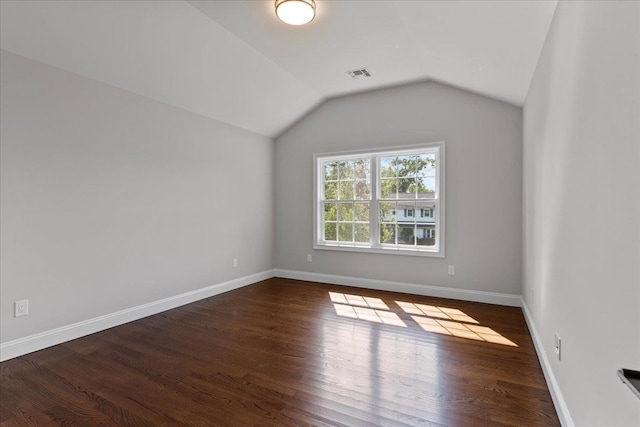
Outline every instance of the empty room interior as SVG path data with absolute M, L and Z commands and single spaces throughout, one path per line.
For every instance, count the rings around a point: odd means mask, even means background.
M 344 1 L 340 0 L 166 1 L 0 1 L 0 237 L 0 425 L 356 426 L 640 426 L 640 1 Z

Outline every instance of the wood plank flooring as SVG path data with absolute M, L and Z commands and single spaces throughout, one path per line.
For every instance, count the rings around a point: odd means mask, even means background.
M 185 425 L 208 426 L 560 426 L 521 309 L 281 279 L 272 279 L 1 363 L 0 425 L 133 426 Z

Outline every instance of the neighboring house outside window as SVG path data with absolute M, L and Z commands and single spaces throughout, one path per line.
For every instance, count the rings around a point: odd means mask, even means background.
M 421 212 L 420 215 L 422 217 L 433 217 L 433 209 L 421 209 L 420 212 Z
M 314 248 L 326 249 L 433 256 L 444 257 L 444 142 L 406 148 L 372 151 L 315 155 L 315 203 Z

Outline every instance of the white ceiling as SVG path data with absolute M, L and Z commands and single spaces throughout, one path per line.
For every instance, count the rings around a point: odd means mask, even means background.
M 557 1 L 317 1 L 317 17 L 311 24 L 301 27 L 284 26 L 274 15 L 273 0 L 233 1 L 4 1 L 0 1 L 0 48 L 187 110 L 265 135 L 274 137 L 327 98 L 383 87 L 430 79 L 439 81 L 522 106 L 556 6 Z M 365 80 L 352 80 L 345 71 L 367 66 L 373 77 Z

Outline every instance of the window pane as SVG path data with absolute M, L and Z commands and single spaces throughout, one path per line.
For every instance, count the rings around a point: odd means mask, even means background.
M 380 183 L 381 199 L 396 199 L 397 197 L 396 192 L 397 194 L 397 181 L 395 178 L 391 179 L 386 179 L 382 178 Z
M 370 228 L 368 224 L 355 224 L 355 240 L 356 242 L 367 243 L 370 241 Z
M 381 222 L 396 222 L 396 204 L 393 202 L 380 202 L 380 212 L 379 216 Z
M 397 177 L 397 171 L 395 166 L 393 162 L 394 157 L 382 157 L 380 160 L 380 167 L 381 169 L 379 173 L 383 177 Z
M 380 243 L 395 244 L 395 224 L 380 224 Z
M 422 246 L 435 246 L 435 225 L 424 225 L 418 224 L 417 229 L 416 238 L 417 236 L 417 245 Z
M 413 178 L 415 179 L 411 179 L 409 184 L 407 193 L 412 195 L 412 197 L 416 197 L 416 193 L 420 193 L 422 189 L 421 182 L 419 178 Z
M 418 182 L 419 196 L 421 198 L 433 198 L 435 194 L 435 187 L 436 183 L 435 181 L 435 177 L 424 177 L 418 178 Z
M 333 203 L 324 203 L 324 220 L 327 221 L 336 221 L 337 219 L 337 204 Z
M 324 196 L 326 200 L 336 200 L 337 198 L 337 182 L 335 181 L 328 181 L 330 182 L 325 182 L 325 196 Z
M 353 190 L 354 182 L 352 181 L 340 181 L 339 184 L 339 200 L 353 200 L 354 196 Z
M 415 236 L 414 238 L 415 230 L 415 225 L 413 224 L 408 225 L 402 224 L 398 224 L 398 244 L 415 245 Z
M 325 223 L 325 227 L 324 239 L 328 241 L 336 241 L 337 239 L 337 232 L 336 223 Z
M 338 163 L 336 162 L 328 162 L 324 163 L 324 170 L 325 168 L 324 179 L 327 180 L 337 180 L 338 178 Z
M 435 217 L 436 207 L 435 203 L 431 202 L 418 202 L 416 205 L 416 220 L 418 223 L 431 224 L 435 223 Z
M 371 196 L 371 186 L 369 181 L 361 180 L 357 180 L 355 183 L 355 199 L 360 200 L 370 200 Z
M 402 178 L 398 180 L 398 199 L 405 198 L 415 198 L 415 187 L 412 187 L 412 185 L 415 181 L 415 179 Z
M 342 180 L 349 179 L 353 179 L 354 177 L 354 168 L 353 166 L 354 162 L 349 160 L 345 161 L 339 162 L 339 179 Z
M 356 221 L 360 221 L 369 222 L 370 214 L 370 204 L 368 203 L 355 203 L 354 206 L 354 220 Z
M 416 171 L 418 176 L 435 176 L 436 168 L 435 154 L 426 154 L 418 156 L 418 160 L 420 164 L 420 168 Z
M 338 217 L 339 221 L 343 222 L 346 221 L 352 221 L 353 219 L 353 205 L 350 203 L 342 203 L 338 204 Z
M 398 156 L 392 161 L 397 167 L 398 173 L 398 177 L 408 177 L 416 175 L 416 170 L 417 166 L 416 161 L 416 156 Z
M 338 239 L 339 241 L 343 241 L 352 242 L 353 240 L 353 224 L 351 223 L 338 223 Z
M 354 161 L 354 177 L 357 179 L 370 180 L 370 161 L 367 159 L 359 159 Z
M 414 202 L 398 201 L 396 208 L 397 212 L 396 215 L 396 219 L 401 222 L 406 222 L 408 221 L 412 223 L 415 221 L 415 208 L 416 206 Z

